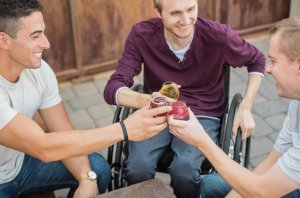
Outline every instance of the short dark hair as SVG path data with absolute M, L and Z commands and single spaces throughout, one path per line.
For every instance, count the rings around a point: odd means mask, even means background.
M 38 0 L 0 0 L 0 32 L 4 32 L 9 35 L 13 38 L 15 38 L 18 31 L 21 25 L 21 23 L 20 18 L 28 16 L 35 12 L 39 11 L 40 12 L 44 9 Z

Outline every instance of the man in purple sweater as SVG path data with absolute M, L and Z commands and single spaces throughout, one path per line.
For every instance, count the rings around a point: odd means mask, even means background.
M 239 67 L 246 66 L 249 73 L 249 81 L 246 93 L 238 111 L 234 124 L 233 133 L 240 126 L 243 132 L 243 138 L 252 134 L 255 125 L 251 112 L 253 101 L 264 73 L 265 59 L 264 55 L 253 46 L 243 40 L 230 27 L 206 19 L 198 18 L 198 0 L 153 0 L 159 17 L 138 23 L 134 25 L 126 41 L 123 56 L 119 61 L 119 67 L 107 83 L 104 93 L 105 100 L 110 104 L 138 108 L 148 105 L 153 92 L 157 92 L 165 81 L 173 81 L 180 85 L 180 100 L 185 100 L 198 119 L 214 142 L 218 141 L 220 125 L 220 120 L 224 111 L 224 91 L 225 68 L 228 64 L 233 67 Z M 198 149 L 185 143 L 174 136 L 166 129 L 159 134 L 149 140 L 137 143 L 129 142 L 129 155 L 125 175 L 127 182 L 131 184 L 154 178 L 157 163 L 169 144 L 174 152 L 174 158 L 170 166 L 171 184 L 177 197 L 198 197 L 200 181 L 200 167 L 205 157 Z M 134 84 L 133 77 L 141 72 L 143 63 L 144 69 L 144 84 L 146 88 L 147 94 L 136 93 L 128 88 Z

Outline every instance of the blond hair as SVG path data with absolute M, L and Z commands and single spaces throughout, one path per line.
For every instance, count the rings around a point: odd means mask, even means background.
M 162 9 L 162 0 L 153 0 L 154 6 L 158 11 L 161 15 Z
M 282 53 L 286 55 L 291 62 L 295 61 L 299 56 L 300 58 L 300 47 L 299 43 L 300 39 L 300 19 L 293 19 L 287 18 L 289 19 L 284 19 L 278 22 L 271 27 L 270 31 L 270 35 L 279 34 L 279 42 L 280 46 L 279 47 Z
M 155 7 L 161 15 L 162 12 L 162 1 L 164 0 L 153 0 L 154 5 L 154 9 Z M 198 0 L 197 1 L 198 3 Z

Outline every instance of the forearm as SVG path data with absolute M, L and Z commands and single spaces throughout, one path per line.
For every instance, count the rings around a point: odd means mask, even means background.
M 260 190 L 264 187 L 259 185 L 259 180 L 260 176 L 253 173 L 241 166 L 237 163 L 232 160 L 216 145 L 214 143 L 206 134 L 202 139 L 202 143 L 198 144 L 198 149 L 201 150 L 208 159 L 231 187 L 237 191 L 243 197 L 259 197 L 258 193 L 263 192 Z
M 121 89 L 118 94 L 117 97 L 118 104 L 121 106 L 129 107 L 137 109 L 144 107 L 149 104 L 151 99 L 151 95 L 147 94 L 140 93 L 133 91 L 129 89 Z
M 247 108 L 252 109 L 252 108 L 256 94 L 257 94 L 259 88 L 263 77 L 261 75 L 257 74 L 249 74 L 249 79 L 247 88 L 245 93 L 244 98 L 241 103 L 240 106 L 240 107 L 244 107 Z
M 100 150 L 124 139 L 124 135 L 120 123 L 116 123 L 100 128 L 85 130 L 73 130 L 66 117 L 64 114 L 63 106 L 61 104 L 42 111 L 43 116 L 48 115 L 45 121 L 48 127 L 52 133 L 45 133 L 33 120 L 22 114 L 17 114 L 10 123 L 0 130 L 0 144 L 9 148 L 21 151 L 46 162 L 54 161 L 86 155 L 96 151 Z M 146 107 L 135 112 L 125 119 L 124 123 L 127 129 L 129 141 L 141 141 L 152 137 L 167 127 L 166 117 L 160 116 L 156 116 L 161 114 L 166 113 L 172 109 L 168 106 L 151 109 Z
M 91 170 L 90 162 L 89 161 L 87 156 L 85 155 L 81 156 L 72 158 L 68 158 L 61 161 L 64 165 L 71 173 L 76 179 L 79 179 L 81 174 L 84 172 L 87 172 Z M 59 131 L 73 131 L 74 129 L 70 121 L 69 121 L 66 116 L 67 121 L 65 121 L 63 125 L 55 125 L 49 128 L 52 128 L 52 130 Z
M 89 154 L 97 150 L 100 150 L 109 146 L 119 141 L 123 140 L 123 134 L 119 123 L 118 123 L 101 128 L 99 128 L 88 130 L 76 131 L 65 131 L 48 133 L 44 133 L 37 137 L 32 137 L 34 142 L 38 142 L 33 146 L 22 149 L 29 153 L 46 162 L 62 160 L 63 159 L 76 157 Z
M 116 127 L 110 127 L 105 130 L 101 129 L 97 129 L 86 131 L 64 131 L 60 132 L 44 133 L 39 127 L 33 128 L 31 126 L 31 131 L 24 136 L 23 134 L 15 133 L 14 134 L 14 130 L 11 134 L 8 130 L 1 133 L 0 144 L 7 147 L 12 149 L 21 151 L 45 162 L 58 161 L 64 159 L 71 158 L 83 155 L 86 155 L 109 146 L 119 141 L 123 140 L 123 135 L 120 128 Z M 26 131 L 27 129 L 23 130 Z
M 81 174 L 84 172 L 87 172 L 91 170 L 90 162 L 89 161 L 87 156 L 78 156 L 80 157 L 76 157 L 68 159 L 62 160 L 62 161 L 65 166 L 72 174 L 76 179 L 79 179 Z
M 277 151 L 273 149 L 267 157 L 252 171 L 255 173 L 261 175 L 269 170 L 277 161 L 280 158 L 281 154 L 277 152 Z M 232 190 L 227 196 L 229 198 L 234 198 L 241 197 L 236 191 Z
M 253 172 L 258 174 L 262 174 L 268 171 L 278 160 L 281 156 L 281 154 L 274 149 L 272 149 L 272 150 L 266 158 L 253 170 Z
M 96 180 L 85 179 L 81 180 L 81 176 L 83 173 L 85 174 L 92 170 L 91 167 L 89 160 L 87 156 L 79 156 L 81 157 L 77 157 L 69 159 L 62 160 L 62 161 L 65 166 L 69 171 L 78 181 L 79 185 L 75 192 L 74 197 L 82 197 L 80 196 L 89 197 L 94 197 L 99 194 L 99 193 Z

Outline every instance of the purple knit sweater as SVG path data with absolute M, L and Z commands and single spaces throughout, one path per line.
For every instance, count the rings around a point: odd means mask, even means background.
M 159 18 L 154 18 L 134 25 L 126 41 L 123 55 L 119 62 L 116 72 L 112 75 L 105 88 L 104 93 L 105 100 L 110 104 L 115 104 L 115 94 L 120 87 L 131 87 L 133 84 L 133 77 L 139 74 L 142 68 L 141 65 L 144 64 L 144 84 L 148 89 L 149 93 L 159 90 L 163 82 L 168 81 L 173 81 L 180 85 L 180 100 L 185 100 L 195 114 L 204 116 L 221 117 L 224 111 L 224 92 L 225 66 L 239 67 L 246 66 L 249 73 L 252 72 L 264 73 L 265 67 L 265 57 L 259 50 L 239 37 L 236 32 L 227 26 L 207 19 L 198 18 L 195 27 L 195 34 L 191 44 L 190 48 L 186 53 L 182 63 L 169 48 L 164 37 L 164 30 L 162 22 Z

